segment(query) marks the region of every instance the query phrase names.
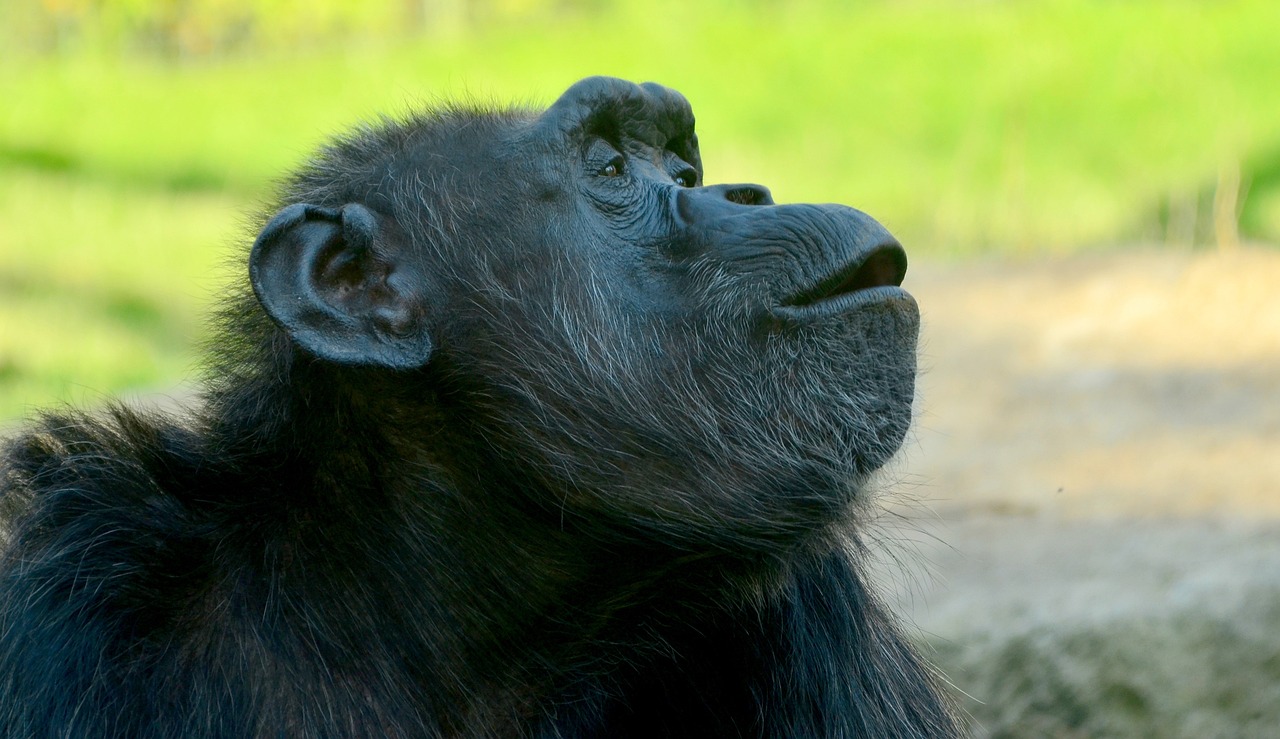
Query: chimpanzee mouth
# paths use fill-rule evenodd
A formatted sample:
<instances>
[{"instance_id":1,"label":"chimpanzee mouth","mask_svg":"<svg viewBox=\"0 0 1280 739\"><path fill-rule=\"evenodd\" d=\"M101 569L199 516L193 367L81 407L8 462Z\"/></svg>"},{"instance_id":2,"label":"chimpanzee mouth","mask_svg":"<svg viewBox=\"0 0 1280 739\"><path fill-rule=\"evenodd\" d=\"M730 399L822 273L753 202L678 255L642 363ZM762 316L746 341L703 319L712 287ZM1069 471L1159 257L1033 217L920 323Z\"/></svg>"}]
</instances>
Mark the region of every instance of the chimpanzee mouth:
<instances>
[{"instance_id":1,"label":"chimpanzee mouth","mask_svg":"<svg viewBox=\"0 0 1280 739\"><path fill-rule=\"evenodd\" d=\"M778 310L786 315L798 318L844 312L854 308L897 298L910 300L909 294L900 287L906 273L907 261L905 250L895 242L856 251L849 259L815 285L804 289L781 301Z\"/></svg>"}]
</instances>

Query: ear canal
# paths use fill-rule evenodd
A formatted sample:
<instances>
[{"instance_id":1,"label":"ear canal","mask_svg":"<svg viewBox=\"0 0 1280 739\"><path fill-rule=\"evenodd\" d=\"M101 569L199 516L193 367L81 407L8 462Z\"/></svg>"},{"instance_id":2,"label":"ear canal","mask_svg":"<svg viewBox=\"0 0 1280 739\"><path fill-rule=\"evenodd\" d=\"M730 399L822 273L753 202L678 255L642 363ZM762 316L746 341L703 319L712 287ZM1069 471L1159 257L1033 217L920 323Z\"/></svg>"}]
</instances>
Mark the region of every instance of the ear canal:
<instances>
[{"instance_id":1,"label":"ear canal","mask_svg":"<svg viewBox=\"0 0 1280 739\"><path fill-rule=\"evenodd\" d=\"M323 359L342 364L383 366L400 370L424 365L433 347L414 295L398 289L389 278L399 267L400 252L379 241L386 237L377 215L363 205L352 203L336 209L298 203L284 208L266 224L254 244L250 257L250 280L258 300L274 321L302 348Z\"/></svg>"}]
</instances>

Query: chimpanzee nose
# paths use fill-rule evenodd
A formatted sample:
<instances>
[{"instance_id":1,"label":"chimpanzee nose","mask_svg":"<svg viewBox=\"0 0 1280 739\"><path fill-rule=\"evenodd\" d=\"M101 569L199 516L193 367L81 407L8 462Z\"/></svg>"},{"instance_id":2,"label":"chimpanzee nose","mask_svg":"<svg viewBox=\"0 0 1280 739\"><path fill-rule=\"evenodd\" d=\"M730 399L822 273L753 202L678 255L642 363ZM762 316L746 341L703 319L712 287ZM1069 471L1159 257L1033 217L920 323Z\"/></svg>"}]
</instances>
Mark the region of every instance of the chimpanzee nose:
<instances>
[{"instance_id":1,"label":"chimpanzee nose","mask_svg":"<svg viewBox=\"0 0 1280 739\"><path fill-rule=\"evenodd\" d=\"M770 191L764 186L753 184L723 184L703 187L678 189L676 197L676 206L679 217L687 224L694 225L710 220L735 214L740 210L739 206L757 206L774 204Z\"/></svg>"}]
</instances>

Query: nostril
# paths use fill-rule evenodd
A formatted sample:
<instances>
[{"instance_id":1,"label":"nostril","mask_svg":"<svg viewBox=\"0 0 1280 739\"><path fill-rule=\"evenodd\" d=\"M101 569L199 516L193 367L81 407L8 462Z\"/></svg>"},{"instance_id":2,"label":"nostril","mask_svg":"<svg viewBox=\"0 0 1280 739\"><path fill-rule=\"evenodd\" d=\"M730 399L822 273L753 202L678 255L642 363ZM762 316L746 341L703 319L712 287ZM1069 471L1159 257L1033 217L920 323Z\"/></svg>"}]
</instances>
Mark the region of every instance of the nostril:
<instances>
[{"instance_id":1,"label":"nostril","mask_svg":"<svg viewBox=\"0 0 1280 739\"><path fill-rule=\"evenodd\" d=\"M743 215L742 205L752 206L773 205L771 194L767 188L752 184L720 184L693 188L673 187L669 189L673 196L673 209L678 218L686 225L697 225L718 219Z\"/></svg>"},{"instance_id":2,"label":"nostril","mask_svg":"<svg viewBox=\"0 0 1280 739\"><path fill-rule=\"evenodd\" d=\"M771 194L767 188L757 185L741 185L730 187L725 193L725 198L731 202L743 205L767 205L772 203Z\"/></svg>"}]
</instances>

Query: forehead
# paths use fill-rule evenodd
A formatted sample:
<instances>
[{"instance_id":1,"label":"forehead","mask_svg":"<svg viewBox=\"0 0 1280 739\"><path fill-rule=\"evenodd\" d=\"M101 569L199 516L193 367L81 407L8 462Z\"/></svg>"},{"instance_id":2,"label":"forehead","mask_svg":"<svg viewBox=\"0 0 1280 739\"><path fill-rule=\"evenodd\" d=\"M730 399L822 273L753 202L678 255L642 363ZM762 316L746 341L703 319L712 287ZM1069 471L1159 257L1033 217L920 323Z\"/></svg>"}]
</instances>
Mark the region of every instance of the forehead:
<instances>
[{"instance_id":1,"label":"forehead","mask_svg":"<svg viewBox=\"0 0 1280 739\"><path fill-rule=\"evenodd\" d=\"M691 107L685 97L674 90L652 83L636 84L615 78L592 77L572 85L539 119L540 128L563 137L598 136L614 142L631 141L659 148L685 148L679 145L692 139L694 131L694 118Z\"/></svg>"},{"instance_id":2,"label":"forehead","mask_svg":"<svg viewBox=\"0 0 1280 739\"><path fill-rule=\"evenodd\" d=\"M313 162L292 180L288 197L333 205L351 201L372 202L388 198L398 201L409 195L420 199L436 190L449 190L455 202L469 186L488 187L496 179L510 183L542 181L563 162L555 153L589 137L600 137L616 145L638 145L671 151L701 171L693 112L682 94L654 83L636 84L615 78L593 77L574 84L544 112L520 108L487 108L465 105L435 107L400 122L386 120L330 142Z\"/></svg>"}]
</instances>

